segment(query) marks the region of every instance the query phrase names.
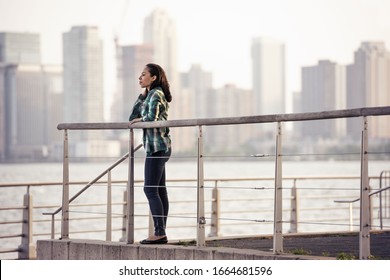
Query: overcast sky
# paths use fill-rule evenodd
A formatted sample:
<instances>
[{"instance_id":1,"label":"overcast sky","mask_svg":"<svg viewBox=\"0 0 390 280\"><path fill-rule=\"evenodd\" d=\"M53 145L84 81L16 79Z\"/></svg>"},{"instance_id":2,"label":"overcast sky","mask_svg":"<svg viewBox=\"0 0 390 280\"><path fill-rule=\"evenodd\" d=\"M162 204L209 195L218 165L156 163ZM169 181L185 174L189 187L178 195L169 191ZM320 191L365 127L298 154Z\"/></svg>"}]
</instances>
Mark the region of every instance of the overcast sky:
<instances>
[{"instance_id":1,"label":"overcast sky","mask_svg":"<svg viewBox=\"0 0 390 280\"><path fill-rule=\"evenodd\" d=\"M18 0L0 0L0 31L34 32L41 33L43 63L62 63L62 33L69 31L73 25L93 25L98 26L105 45L106 79L106 91L111 92L114 86L113 71L113 36L117 34L121 44L136 44L142 42L143 19L158 7L162 7L176 20L178 40L178 61L180 71L187 71L193 63L200 63L206 71L212 71L214 75L214 85L218 87L230 82L244 88L251 88L251 73L250 46L252 38L262 36L278 39L286 44L286 56L287 94L300 89L300 72L302 66L314 65L321 59L328 59L341 64L350 64L353 60L353 53L364 40L384 41L390 50L390 0L217 0L198 0L194 1L182 0Z\"/></svg>"}]
</instances>

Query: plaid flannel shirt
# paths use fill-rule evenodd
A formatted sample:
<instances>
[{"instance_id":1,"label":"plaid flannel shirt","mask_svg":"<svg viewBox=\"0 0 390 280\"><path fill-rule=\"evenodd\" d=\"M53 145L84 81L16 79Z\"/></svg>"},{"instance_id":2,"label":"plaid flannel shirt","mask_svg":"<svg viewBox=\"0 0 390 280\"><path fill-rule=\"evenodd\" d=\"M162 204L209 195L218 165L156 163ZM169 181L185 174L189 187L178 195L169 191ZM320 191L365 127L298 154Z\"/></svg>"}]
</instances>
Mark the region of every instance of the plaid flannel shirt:
<instances>
[{"instance_id":1,"label":"plaid flannel shirt","mask_svg":"<svg viewBox=\"0 0 390 280\"><path fill-rule=\"evenodd\" d=\"M129 121L138 118L142 118L142 121L164 121L168 119L168 110L169 106L161 87L156 87L148 92L148 94L146 98L141 94L136 101L133 107L132 112L129 117ZM159 151L163 151L167 152L171 146L171 140L169 134L169 128L148 128L143 130L143 144L147 154L151 154Z\"/></svg>"}]
</instances>

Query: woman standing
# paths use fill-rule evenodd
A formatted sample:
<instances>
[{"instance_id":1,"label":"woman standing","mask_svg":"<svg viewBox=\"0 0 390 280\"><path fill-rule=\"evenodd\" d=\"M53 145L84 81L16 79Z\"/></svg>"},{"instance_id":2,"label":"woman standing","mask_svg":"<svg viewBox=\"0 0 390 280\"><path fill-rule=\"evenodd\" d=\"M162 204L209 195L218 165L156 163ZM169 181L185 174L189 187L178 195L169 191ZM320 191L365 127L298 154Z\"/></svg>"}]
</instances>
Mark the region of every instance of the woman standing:
<instances>
[{"instance_id":1,"label":"woman standing","mask_svg":"<svg viewBox=\"0 0 390 280\"><path fill-rule=\"evenodd\" d=\"M165 181L165 163L169 160L171 153L171 141L169 133L169 128L149 128L143 130L143 144L146 151L146 155L144 171L144 192L148 200L151 213L152 213L154 225L154 235L148 237L140 242L142 244L164 244L168 242L165 230L169 208L168 196ZM168 119L168 104L172 99L168 81L165 72L159 65L150 63L145 66L139 78L139 85L146 90L140 94L133 107L132 112L129 118L130 124L137 122L164 121Z\"/></svg>"}]
</instances>

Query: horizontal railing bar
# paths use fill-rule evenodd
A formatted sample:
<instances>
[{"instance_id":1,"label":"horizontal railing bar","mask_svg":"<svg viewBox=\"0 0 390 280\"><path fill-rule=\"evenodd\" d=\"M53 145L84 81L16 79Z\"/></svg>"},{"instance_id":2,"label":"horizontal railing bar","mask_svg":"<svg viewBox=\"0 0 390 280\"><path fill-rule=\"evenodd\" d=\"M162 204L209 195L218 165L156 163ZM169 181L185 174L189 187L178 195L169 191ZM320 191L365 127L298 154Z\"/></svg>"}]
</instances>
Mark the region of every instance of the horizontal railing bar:
<instances>
[{"instance_id":1,"label":"horizontal railing bar","mask_svg":"<svg viewBox=\"0 0 390 280\"><path fill-rule=\"evenodd\" d=\"M7 238L14 238L23 237L23 234L15 234L11 235L4 235L0 236L0 239Z\"/></svg>"},{"instance_id":2,"label":"horizontal railing bar","mask_svg":"<svg viewBox=\"0 0 390 280\"><path fill-rule=\"evenodd\" d=\"M220 125L233 125L240 124L265 123L299 121L318 120L342 118L348 118L366 116L371 116L390 115L390 106L385 106L381 107L371 107L351 109L316 112L285 114L264 115L250 116L217 118L191 119L149 122L140 122L132 124L128 122L104 123L64 123L58 124L57 129L62 130L66 129L71 130L81 130L85 129L92 130L118 129L141 128L177 127L205 126Z\"/></svg>"},{"instance_id":3,"label":"horizontal railing bar","mask_svg":"<svg viewBox=\"0 0 390 280\"><path fill-rule=\"evenodd\" d=\"M8 248L10 249L4 248L6 249L0 249L0 253L9 253L14 252L18 252L21 250L18 248Z\"/></svg>"},{"instance_id":4,"label":"horizontal railing bar","mask_svg":"<svg viewBox=\"0 0 390 280\"><path fill-rule=\"evenodd\" d=\"M89 233L93 233L106 232L106 229L95 229L97 230L92 230L76 231L71 231L70 234L74 234ZM118 229L113 229L113 231L120 231L124 229L121 228L116 228Z\"/></svg>"},{"instance_id":5,"label":"horizontal railing bar","mask_svg":"<svg viewBox=\"0 0 390 280\"><path fill-rule=\"evenodd\" d=\"M98 217L94 216L96 217L84 217L74 218L70 218L70 220L91 220L100 219L104 219L107 217ZM52 222L52 219L37 219L32 221L35 223L43 223ZM125 216L123 213L122 216L117 215L112 217L112 219L117 219L125 217ZM59 219L55 219L56 222L61 221L61 218L57 218Z\"/></svg>"},{"instance_id":6,"label":"horizontal railing bar","mask_svg":"<svg viewBox=\"0 0 390 280\"><path fill-rule=\"evenodd\" d=\"M355 198L357 199L347 200L337 200L333 201L336 203L353 203L361 200L359 199L361 198ZM380 189L377 190L369 193L369 197L370 196L380 193L389 189L390 189L390 186Z\"/></svg>"},{"instance_id":7,"label":"horizontal railing bar","mask_svg":"<svg viewBox=\"0 0 390 280\"><path fill-rule=\"evenodd\" d=\"M16 220L12 221L4 221L0 222L0 225L13 224L18 224L26 222L25 220Z\"/></svg>"},{"instance_id":8,"label":"horizontal railing bar","mask_svg":"<svg viewBox=\"0 0 390 280\"><path fill-rule=\"evenodd\" d=\"M37 206L34 206L33 209L43 209L52 208L56 208L61 207L58 205L41 205ZM105 203L97 203L95 204L72 204L73 207L84 206L104 206L107 204ZM113 202L112 205L124 205L127 203L123 202Z\"/></svg>"},{"instance_id":9,"label":"horizontal railing bar","mask_svg":"<svg viewBox=\"0 0 390 280\"><path fill-rule=\"evenodd\" d=\"M46 187L53 186L62 187L63 182L57 181L59 182L36 182L34 183L30 182L10 183L0 183L0 188L13 187ZM83 185L89 183L86 181L74 181L70 182L70 185ZM120 183L125 183L127 182L123 180L119 180L117 181L113 181L111 182L117 184ZM100 185L107 184L107 181L100 181L95 183L96 184ZM141 180L138 181L141 182Z\"/></svg>"},{"instance_id":10,"label":"horizontal railing bar","mask_svg":"<svg viewBox=\"0 0 390 280\"><path fill-rule=\"evenodd\" d=\"M28 208L24 206L9 206L7 207L0 207L0 211L7 210L23 210Z\"/></svg>"},{"instance_id":11,"label":"horizontal railing bar","mask_svg":"<svg viewBox=\"0 0 390 280\"><path fill-rule=\"evenodd\" d=\"M287 176L283 177L283 181L290 180L325 180L329 179L340 180L356 179L360 179L360 176L308 176L304 177L300 176ZM27 187L25 186L42 187L55 185L58 186L62 186L63 182L38 182L34 183L30 182L24 182L20 183L0 183L0 188L9 187ZM252 177L248 178L205 178L204 181L207 182L214 182L249 181L273 181L275 177ZM166 182L196 182L198 179L182 179L167 179ZM83 185L89 183L86 181L74 181L69 183L71 185ZM113 184L124 183L128 182L124 180L113 180L112 182ZM102 185L107 183L107 181L99 181L94 184ZM370 179L379 179L379 176L370 176ZM143 183L143 180L135 180L135 183Z\"/></svg>"},{"instance_id":12,"label":"horizontal railing bar","mask_svg":"<svg viewBox=\"0 0 390 280\"><path fill-rule=\"evenodd\" d=\"M34 237L43 236L51 236L51 232L47 233L37 233L33 234ZM125 229L121 228L116 228L111 230L114 232L115 231L122 231ZM85 232L86 233L95 233L95 231L91 230L87 232ZM70 232L71 234L75 233L79 234L80 233L84 233L84 232ZM103 230L96 230L96 233L103 232ZM139 230L138 228L135 230Z\"/></svg>"}]
</instances>

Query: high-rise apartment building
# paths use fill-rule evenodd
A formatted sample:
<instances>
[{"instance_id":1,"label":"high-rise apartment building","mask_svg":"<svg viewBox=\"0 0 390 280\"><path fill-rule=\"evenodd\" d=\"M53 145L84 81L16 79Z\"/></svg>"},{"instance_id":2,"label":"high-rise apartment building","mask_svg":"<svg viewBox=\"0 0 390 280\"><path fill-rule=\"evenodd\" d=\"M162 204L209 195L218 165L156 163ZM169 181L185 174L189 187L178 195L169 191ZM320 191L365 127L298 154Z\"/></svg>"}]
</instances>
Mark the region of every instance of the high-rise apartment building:
<instances>
[{"instance_id":1,"label":"high-rise apartment building","mask_svg":"<svg viewBox=\"0 0 390 280\"><path fill-rule=\"evenodd\" d=\"M384 42L363 42L359 48L354 54L354 63L347 66L347 104L348 108L374 107L377 106L386 106L390 105L390 53L386 48ZM388 117L374 117L369 123L368 131L371 138L380 139L390 139L390 132L388 124L389 120ZM358 119L349 119L347 123L348 135L353 138L359 139L362 128L362 121Z\"/></svg>"},{"instance_id":2,"label":"high-rise apartment building","mask_svg":"<svg viewBox=\"0 0 390 280\"><path fill-rule=\"evenodd\" d=\"M149 16L145 18L144 23L144 43L153 46L154 51L153 56L154 63L160 64L164 68L168 75L172 77L171 79L175 78L178 74L177 57L177 47L176 26L173 20L164 10L160 9L155 9ZM172 81L173 85L176 82Z\"/></svg>"},{"instance_id":3,"label":"high-rise apartment building","mask_svg":"<svg viewBox=\"0 0 390 280\"><path fill-rule=\"evenodd\" d=\"M175 92L179 92L180 86L180 77L177 60L178 55L176 31L176 25L172 18L162 9L155 9L144 21L144 43L153 46L153 61L150 62L159 64L166 72L170 85L173 97L173 101L171 102L170 119L178 118L176 116L180 115L181 108L175 104Z\"/></svg>"},{"instance_id":4,"label":"high-rise apartment building","mask_svg":"<svg viewBox=\"0 0 390 280\"><path fill-rule=\"evenodd\" d=\"M316 112L332 110L345 109L346 107L346 79L345 66L341 66L328 60L323 60L318 62L318 64L314 66L303 67L302 72L301 110L301 112ZM344 137L346 134L346 126L345 119L336 119L334 120L308 121L300 124L302 137L316 139L323 138L327 139Z\"/></svg>"},{"instance_id":5,"label":"high-rise apartment building","mask_svg":"<svg viewBox=\"0 0 390 280\"><path fill-rule=\"evenodd\" d=\"M256 115L277 114L281 114L285 113L285 47L283 43L277 40L259 37L260 38L253 38L251 51L252 57L252 82L254 97L254 112Z\"/></svg>"},{"instance_id":6,"label":"high-rise apartment building","mask_svg":"<svg viewBox=\"0 0 390 280\"><path fill-rule=\"evenodd\" d=\"M187 73L181 73L180 85L181 83L180 97L175 100L176 108L180 108L179 114L176 114L176 118L182 119L205 118L216 117L215 102L215 91L212 84L212 73L203 70L201 65L192 65ZM175 138L175 148L177 143L181 150L187 151L195 148L196 139L197 135L193 128L180 128L180 137ZM214 131L211 129L204 128L204 136L207 142L213 139Z\"/></svg>"},{"instance_id":7,"label":"high-rise apartment building","mask_svg":"<svg viewBox=\"0 0 390 280\"><path fill-rule=\"evenodd\" d=\"M53 150L58 149L62 152L63 138L62 132L57 129L57 124L64 122L63 105L63 72L62 65L42 65L42 72L44 85L44 91L47 99L46 103L48 107L47 110L47 117L46 121L47 129L47 142L49 146L49 152L50 156L57 156L62 154Z\"/></svg>"},{"instance_id":8,"label":"high-rise apartment building","mask_svg":"<svg viewBox=\"0 0 390 280\"><path fill-rule=\"evenodd\" d=\"M41 64L41 57L40 38L40 34L30 33L20 33L4 32L0 32L0 62L6 63L23 64Z\"/></svg>"},{"instance_id":9,"label":"high-rise apartment building","mask_svg":"<svg viewBox=\"0 0 390 280\"><path fill-rule=\"evenodd\" d=\"M145 44L151 45L153 48L153 63L159 64L165 71L169 82L172 95L172 102L169 103L169 120L180 119L184 112L180 102L181 97L177 97L177 93L181 95L180 80L180 75L177 62L178 56L176 25L174 21L168 13L162 9L158 8L145 18L144 25L143 39ZM175 151L179 152L183 146L180 144L182 137L183 129L175 128L171 130L172 141L175 141Z\"/></svg>"},{"instance_id":10,"label":"high-rise apartment building","mask_svg":"<svg viewBox=\"0 0 390 280\"><path fill-rule=\"evenodd\" d=\"M232 84L228 84L223 87L216 90L216 93L214 98L215 102L214 108L215 112L215 117L236 117L253 115L253 94L251 90L241 89ZM218 149L219 146L219 152L223 153L229 151L229 153L235 153L238 151L243 151L243 147L249 140L253 138L253 128L258 125L229 125L225 126L218 126L213 129L214 136L212 141L214 149Z\"/></svg>"},{"instance_id":11,"label":"high-rise apartment building","mask_svg":"<svg viewBox=\"0 0 390 280\"><path fill-rule=\"evenodd\" d=\"M210 101L212 97L211 96L210 92L213 88L212 73L203 70L200 64L195 64L190 67L189 72L182 73L181 82L181 87L190 90L191 94L190 101L192 108L183 110L183 113L187 111L187 114L179 117L186 118L206 118L215 117L215 110L214 105ZM193 115L189 115L188 112L192 112Z\"/></svg>"},{"instance_id":12,"label":"high-rise apartment building","mask_svg":"<svg viewBox=\"0 0 390 280\"><path fill-rule=\"evenodd\" d=\"M116 113L112 116L116 117L116 121L127 121L133 105L135 101L143 90L139 84L139 78L146 64L153 61L153 49L151 45L133 45L131 46L125 46L121 47L121 54L120 69L119 73L122 73L118 81L119 84L117 100L114 100Z\"/></svg>"},{"instance_id":13,"label":"high-rise apartment building","mask_svg":"<svg viewBox=\"0 0 390 280\"><path fill-rule=\"evenodd\" d=\"M102 41L99 37L99 32L97 27L89 26L74 26L70 31L63 34L63 55L64 89L64 121L70 123L83 123L104 122L104 97L103 74L103 50ZM105 132L101 130L86 130L82 131L72 131L69 140L70 150L73 151L75 156L84 158L115 157L120 155L120 143L117 141L111 141L105 140Z\"/></svg>"},{"instance_id":14,"label":"high-rise apartment building","mask_svg":"<svg viewBox=\"0 0 390 280\"><path fill-rule=\"evenodd\" d=\"M252 40L251 54L252 56L252 79L253 101L253 111L255 115L282 114L285 113L285 48L283 43L277 40L269 38L258 37ZM271 124L262 124L254 128L255 136L265 140L269 140L273 137L275 130L275 126Z\"/></svg>"},{"instance_id":15,"label":"high-rise apartment building","mask_svg":"<svg viewBox=\"0 0 390 280\"><path fill-rule=\"evenodd\" d=\"M6 159L6 136L5 138L6 132L6 116L5 112L6 108L5 99L5 91L6 85L5 74L7 71L7 65L0 62L0 161L2 161Z\"/></svg>"},{"instance_id":16,"label":"high-rise apartment building","mask_svg":"<svg viewBox=\"0 0 390 280\"><path fill-rule=\"evenodd\" d=\"M89 26L73 26L70 31L63 34L63 55L64 89L64 121L67 122L81 123L100 122L104 121L104 109L103 104L104 100L103 79L103 58L102 41L99 37L98 28ZM86 141L100 138L97 132L84 131L79 133L73 132L75 139Z\"/></svg>"},{"instance_id":17,"label":"high-rise apartment building","mask_svg":"<svg viewBox=\"0 0 390 280\"><path fill-rule=\"evenodd\" d=\"M9 160L40 159L48 157L52 146L55 141L59 141L59 134L56 128L58 122L52 123L55 119L58 121L61 114L62 108L61 104L55 105L52 101L54 90L52 83L56 84L56 93L61 99L62 93L62 71L57 66L55 71L37 64L23 64L15 65L9 64L0 68L0 74L2 77L3 87L5 123L3 127L4 131L4 159Z\"/></svg>"},{"instance_id":18,"label":"high-rise apartment building","mask_svg":"<svg viewBox=\"0 0 390 280\"><path fill-rule=\"evenodd\" d=\"M40 35L32 33L1 32L0 35L0 160L12 160L20 158L34 158L44 156L47 142L46 135L46 127L42 122L45 117L45 102L42 79L41 62Z\"/></svg>"}]
</instances>

